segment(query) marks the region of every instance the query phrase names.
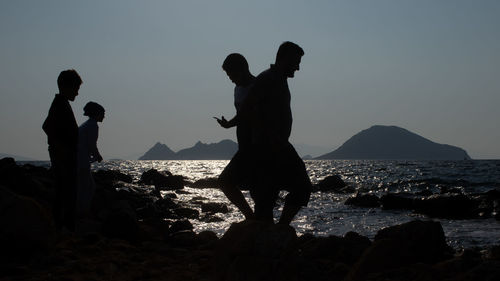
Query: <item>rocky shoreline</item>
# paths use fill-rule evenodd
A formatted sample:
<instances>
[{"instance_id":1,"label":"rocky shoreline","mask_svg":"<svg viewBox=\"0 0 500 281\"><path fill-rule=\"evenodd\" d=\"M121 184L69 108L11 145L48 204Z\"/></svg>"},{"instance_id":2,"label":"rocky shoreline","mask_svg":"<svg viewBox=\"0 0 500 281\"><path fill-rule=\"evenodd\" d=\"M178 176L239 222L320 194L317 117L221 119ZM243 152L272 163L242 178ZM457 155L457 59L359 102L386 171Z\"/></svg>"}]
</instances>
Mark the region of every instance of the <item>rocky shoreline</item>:
<instances>
[{"instance_id":1,"label":"rocky shoreline","mask_svg":"<svg viewBox=\"0 0 500 281\"><path fill-rule=\"evenodd\" d=\"M207 202L201 198L193 198L191 202L183 202L182 195L184 185L200 188L214 187L214 179L209 179L196 183L189 183L183 177L153 170L143 173L139 182L134 183L131 177L118 171L99 171L93 174L97 185L91 216L79 221L76 233L56 231L51 214L51 203L53 199L53 179L49 170L27 164L19 167L12 158L0 159L0 248L0 280L496 280L500 274L500 246L478 249L457 250L448 246L440 222L418 220L382 229L371 239L350 231L343 236L316 237L308 234L299 236L292 227L249 221L233 224L221 238L211 231L195 233L189 219L215 221L230 210L224 204ZM393 206L401 206L433 216L470 217L497 216L498 195L494 193L480 195L452 198L457 206L452 213L440 213L431 208L435 205L445 206L442 200L432 204L418 201L444 197L429 194L424 197L410 197L411 205L401 193L394 202L359 194L348 204L386 208L393 202ZM316 187L318 191L352 193L351 189L336 178L331 178L332 183L322 182ZM475 204L461 205L471 198ZM191 208L194 203L201 208ZM155 188L143 188L144 184Z\"/></svg>"}]
</instances>

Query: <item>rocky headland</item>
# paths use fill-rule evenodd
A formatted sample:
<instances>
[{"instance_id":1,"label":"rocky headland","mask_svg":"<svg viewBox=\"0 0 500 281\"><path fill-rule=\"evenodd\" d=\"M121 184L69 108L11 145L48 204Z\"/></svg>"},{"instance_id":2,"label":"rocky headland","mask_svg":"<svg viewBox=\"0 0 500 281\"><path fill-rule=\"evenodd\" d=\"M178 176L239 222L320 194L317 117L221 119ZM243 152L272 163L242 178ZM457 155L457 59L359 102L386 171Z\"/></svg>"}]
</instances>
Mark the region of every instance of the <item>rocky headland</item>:
<instances>
[{"instance_id":1,"label":"rocky headland","mask_svg":"<svg viewBox=\"0 0 500 281\"><path fill-rule=\"evenodd\" d=\"M379 230L373 240L351 231L342 236L316 237L308 234L298 235L292 227L248 221L233 224L221 238L211 231L194 232L190 220L209 220L221 218L215 215L230 212L225 204L201 200L187 202L183 199L184 185L200 188L213 188L216 183L215 179L208 179L192 184L183 178L165 171L148 170L135 183L132 177L117 171L103 170L93 173L97 186L90 217L79 219L76 232L56 231L51 214L51 205L54 195L54 181L49 169L28 165L18 166L12 158L5 158L0 161L0 224L0 280L496 280L500 274L500 245L481 249L454 249L448 246L440 222L417 220ZM416 211L431 210L432 203L416 203L417 200L440 198L441 194L424 194L420 199L415 197L408 198L401 194L395 196L410 201L400 202L357 194L337 176L333 176L316 185L316 192L336 192L352 194L358 206L409 206ZM478 217L485 214L495 215L499 195L491 193L466 197L481 200L468 204L467 212L451 211L451 216ZM429 216L450 216L432 211Z\"/></svg>"}]
</instances>

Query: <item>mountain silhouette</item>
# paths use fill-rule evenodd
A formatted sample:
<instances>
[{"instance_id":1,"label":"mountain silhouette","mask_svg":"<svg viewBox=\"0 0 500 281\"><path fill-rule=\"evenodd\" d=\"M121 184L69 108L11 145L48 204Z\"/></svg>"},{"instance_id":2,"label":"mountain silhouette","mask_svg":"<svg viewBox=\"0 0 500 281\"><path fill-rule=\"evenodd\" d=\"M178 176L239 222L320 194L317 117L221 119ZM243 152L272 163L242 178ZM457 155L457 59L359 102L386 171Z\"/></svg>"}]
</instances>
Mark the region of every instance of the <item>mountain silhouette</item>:
<instances>
[{"instance_id":1,"label":"mountain silhouette","mask_svg":"<svg viewBox=\"0 0 500 281\"><path fill-rule=\"evenodd\" d=\"M199 141L192 147L180 150L177 153L173 151L164 144L157 143L142 156L138 160L229 160L236 152L239 146L234 141L228 140L223 140L217 143L206 144Z\"/></svg>"},{"instance_id":2,"label":"mountain silhouette","mask_svg":"<svg viewBox=\"0 0 500 281\"><path fill-rule=\"evenodd\" d=\"M458 160L471 159L465 150L454 146L443 144L438 144L405 129L395 126L386 126L376 125L353 136L337 149L329 153L320 156L314 159L394 159L417 160Z\"/></svg>"},{"instance_id":3,"label":"mountain silhouette","mask_svg":"<svg viewBox=\"0 0 500 281\"><path fill-rule=\"evenodd\" d=\"M168 146L159 142L157 142L154 146L147 151L144 155L139 158L139 160L171 160L175 159L175 152L171 150Z\"/></svg>"}]
</instances>

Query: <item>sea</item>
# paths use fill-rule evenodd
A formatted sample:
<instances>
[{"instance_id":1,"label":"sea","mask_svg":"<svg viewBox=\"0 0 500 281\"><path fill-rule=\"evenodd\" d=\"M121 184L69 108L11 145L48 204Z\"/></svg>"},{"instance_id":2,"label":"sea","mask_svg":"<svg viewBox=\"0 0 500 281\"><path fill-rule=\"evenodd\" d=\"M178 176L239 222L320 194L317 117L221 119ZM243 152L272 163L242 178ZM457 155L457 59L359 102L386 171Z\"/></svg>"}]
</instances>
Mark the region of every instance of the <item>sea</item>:
<instances>
[{"instance_id":1,"label":"sea","mask_svg":"<svg viewBox=\"0 0 500 281\"><path fill-rule=\"evenodd\" d=\"M305 160L307 171L313 184L317 183L326 177L332 175L338 175L350 186L363 193L371 193L380 196L389 192L405 192L414 193L427 189L437 193L443 188L452 188L461 190L465 194L483 193L492 190L500 190L500 160L425 161L367 160ZM351 230L371 238L382 228L407 222L415 219L440 221L449 245L457 249L463 248L484 247L500 244L500 221L493 218L469 219L443 219L431 218L405 210L383 210L379 208L364 208L345 205L346 199L355 194L339 194L327 192L315 192L311 196L308 206L299 212L292 224L299 235L309 233L317 236L344 235ZM118 170L138 180L143 172L153 168L162 171L167 170L176 175L181 175L193 182L202 179L218 177L229 161L225 160L113 160L93 164L93 170L104 169ZM202 220L190 220L197 232L208 230L222 236L232 223L242 221L244 217L229 202L221 191L215 188L201 189L186 187L183 191L177 194L179 200L188 202L192 199L214 202L226 203L230 211L226 214L217 214L219 219L209 223ZM284 201L279 198L274 218L278 219ZM28 162L36 165L49 166L49 162ZM253 204L248 193L244 191L247 200ZM283 198L286 193L282 192L279 197Z\"/></svg>"}]
</instances>

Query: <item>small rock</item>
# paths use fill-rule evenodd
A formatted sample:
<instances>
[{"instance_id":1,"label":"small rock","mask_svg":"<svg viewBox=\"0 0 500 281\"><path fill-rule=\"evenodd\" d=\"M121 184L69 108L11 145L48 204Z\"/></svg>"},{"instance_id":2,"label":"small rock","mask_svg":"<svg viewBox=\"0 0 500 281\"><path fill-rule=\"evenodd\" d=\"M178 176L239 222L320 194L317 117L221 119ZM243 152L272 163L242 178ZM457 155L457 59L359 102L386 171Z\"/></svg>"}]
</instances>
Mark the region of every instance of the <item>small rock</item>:
<instances>
[{"instance_id":1,"label":"small rock","mask_svg":"<svg viewBox=\"0 0 500 281\"><path fill-rule=\"evenodd\" d=\"M211 203L203 203L201 204L201 208L202 212L217 213L228 213L229 211L228 207L223 203L209 202Z\"/></svg>"}]
</instances>

